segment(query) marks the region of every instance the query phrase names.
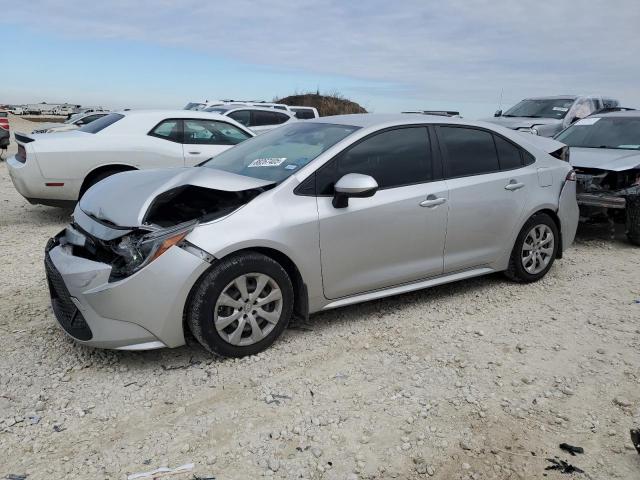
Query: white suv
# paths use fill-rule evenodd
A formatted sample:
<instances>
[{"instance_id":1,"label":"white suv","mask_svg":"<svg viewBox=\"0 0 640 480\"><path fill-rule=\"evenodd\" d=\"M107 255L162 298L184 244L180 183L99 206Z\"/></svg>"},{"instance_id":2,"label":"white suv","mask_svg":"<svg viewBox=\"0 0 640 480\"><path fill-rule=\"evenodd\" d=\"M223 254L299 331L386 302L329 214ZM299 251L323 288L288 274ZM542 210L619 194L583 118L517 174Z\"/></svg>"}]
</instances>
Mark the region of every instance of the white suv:
<instances>
[{"instance_id":1,"label":"white suv","mask_svg":"<svg viewBox=\"0 0 640 480\"><path fill-rule=\"evenodd\" d=\"M227 104L210 107L203 111L215 113L229 117L252 130L257 134L260 134L287 123L296 121L296 117L291 112L279 110L272 108L257 107L247 104Z\"/></svg>"}]
</instances>

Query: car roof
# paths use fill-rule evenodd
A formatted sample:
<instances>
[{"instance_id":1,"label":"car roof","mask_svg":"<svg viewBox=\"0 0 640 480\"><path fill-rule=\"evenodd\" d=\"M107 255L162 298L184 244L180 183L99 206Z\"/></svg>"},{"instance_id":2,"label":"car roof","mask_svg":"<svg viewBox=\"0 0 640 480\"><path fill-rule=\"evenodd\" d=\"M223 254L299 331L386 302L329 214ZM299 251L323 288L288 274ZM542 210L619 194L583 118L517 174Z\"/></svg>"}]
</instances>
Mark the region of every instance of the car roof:
<instances>
[{"instance_id":1,"label":"car roof","mask_svg":"<svg viewBox=\"0 0 640 480\"><path fill-rule=\"evenodd\" d=\"M640 110L630 110L626 111L606 112L599 113L595 113L589 116L589 118L604 117L609 118L607 117L628 118L640 118Z\"/></svg>"},{"instance_id":2,"label":"car roof","mask_svg":"<svg viewBox=\"0 0 640 480\"><path fill-rule=\"evenodd\" d=\"M326 116L318 118L306 120L305 122L327 123L334 124L354 126L365 128L370 127L381 126L387 124L396 124L400 125L422 123L432 123L436 124L443 123L447 123L467 125L486 125L481 122L476 122L438 115L430 115L409 113L391 114L376 114L367 113L363 114L352 114L332 116Z\"/></svg>"},{"instance_id":3,"label":"car roof","mask_svg":"<svg viewBox=\"0 0 640 480\"><path fill-rule=\"evenodd\" d=\"M129 117L147 117L170 118L200 118L209 119L217 117L223 120L223 118L219 113L213 112L198 111L178 109L142 109L140 110L128 110L112 112L110 113L117 113Z\"/></svg>"},{"instance_id":4,"label":"car roof","mask_svg":"<svg viewBox=\"0 0 640 480\"><path fill-rule=\"evenodd\" d=\"M524 99L526 100L575 100L582 96L576 95L557 95L553 96L542 96L528 97ZM587 97L591 97L589 96L584 96Z\"/></svg>"}]
</instances>

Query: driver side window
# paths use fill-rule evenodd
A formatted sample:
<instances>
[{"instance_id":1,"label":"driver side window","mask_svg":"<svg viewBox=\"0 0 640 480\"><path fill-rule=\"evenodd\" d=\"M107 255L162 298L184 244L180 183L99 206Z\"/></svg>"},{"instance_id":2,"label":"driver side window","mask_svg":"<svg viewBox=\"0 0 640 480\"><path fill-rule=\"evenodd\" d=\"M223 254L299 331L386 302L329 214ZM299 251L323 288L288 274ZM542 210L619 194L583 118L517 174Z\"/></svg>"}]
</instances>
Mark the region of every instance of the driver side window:
<instances>
[{"instance_id":1,"label":"driver side window","mask_svg":"<svg viewBox=\"0 0 640 480\"><path fill-rule=\"evenodd\" d=\"M375 134L361 141L354 146L341 153L333 160L319 170L316 177L318 195L331 195L335 184L341 177L348 173L358 173L368 175L374 178L381 189L398 187L433 180L431 151L428 132L426 127L409 127L391 130Z\"/></svg>"},{"instance_id":2,"label":"driver side window","mask_svg":"<svg viewBox=\"0 0 640 480\"><path fill-rule=\"evenodd\" d=\"M184 120L184 144L201 144L224 145L236 145L250 137L247 133L230 124L223 122L208 120Z\"/></svg>"}]
</instances>

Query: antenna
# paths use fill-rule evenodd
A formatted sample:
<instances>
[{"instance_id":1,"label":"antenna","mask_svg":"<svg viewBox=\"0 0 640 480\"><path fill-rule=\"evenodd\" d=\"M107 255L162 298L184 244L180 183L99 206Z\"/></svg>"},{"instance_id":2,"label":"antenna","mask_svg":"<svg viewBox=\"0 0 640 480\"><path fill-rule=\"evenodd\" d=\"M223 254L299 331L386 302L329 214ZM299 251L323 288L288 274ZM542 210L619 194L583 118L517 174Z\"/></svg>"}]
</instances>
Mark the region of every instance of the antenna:
<instances>
[{"instance_id":1,"label":"antenna","mask_svg":"<svg viewBox=\"0 0 640 480\"><path fill-rule=\"evenodd\" d=\"M505 90L502 88L500 93L499 102L499 110L502 110L503 93L503 91Z\"/></svg>"}]
</instances>

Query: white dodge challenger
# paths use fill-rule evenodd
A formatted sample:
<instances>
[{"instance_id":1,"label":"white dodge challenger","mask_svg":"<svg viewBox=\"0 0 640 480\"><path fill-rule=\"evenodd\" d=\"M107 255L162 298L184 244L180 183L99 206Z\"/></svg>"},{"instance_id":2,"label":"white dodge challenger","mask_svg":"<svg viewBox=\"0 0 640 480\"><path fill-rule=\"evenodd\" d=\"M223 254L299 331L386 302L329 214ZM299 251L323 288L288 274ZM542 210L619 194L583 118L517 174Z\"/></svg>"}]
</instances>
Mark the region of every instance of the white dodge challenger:
<instances>
[{"instance_id":1,"label":"white dodge challenger","mask_svg":"<svg viewBox=\"0 0 640 480\"><path fill-rule=\"evenodd\" d=\"M17 154L7 160L8 169L15 188L31 203L56 206L73 205L87 189L104 178L123 171L154 168L194 166L255 135L252 131L230 118L213 113L179 110L140 110L111 113L75 131L52 134L15 134L18 150Z\"/></svg>"}]
</instances>

